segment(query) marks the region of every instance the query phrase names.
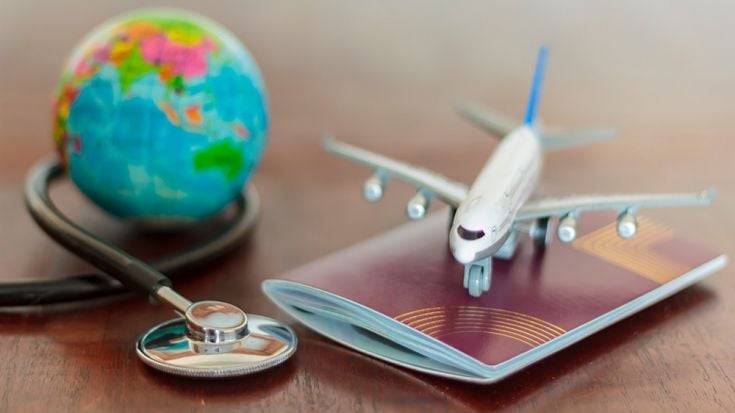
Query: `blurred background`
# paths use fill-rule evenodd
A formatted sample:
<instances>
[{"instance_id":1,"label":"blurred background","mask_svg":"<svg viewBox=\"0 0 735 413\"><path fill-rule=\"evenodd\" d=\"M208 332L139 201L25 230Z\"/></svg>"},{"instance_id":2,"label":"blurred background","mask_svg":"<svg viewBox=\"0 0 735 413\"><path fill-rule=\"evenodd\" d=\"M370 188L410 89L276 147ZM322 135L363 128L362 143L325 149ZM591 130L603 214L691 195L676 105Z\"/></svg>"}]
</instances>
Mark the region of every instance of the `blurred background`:
<instances>
[{"instance_id":1,"label":"blurred background","mask_svg":"<svg viewBox=\"0 0 735 413\"><path fill-rule=\"evenodd\" d=\"M728 42L734 31L729 20L733 7L728 1L706 1L693 6L665 1L594 3L580 1L549 2L427 1L382 1L360 2L328 1L290 2L275 1L155 2L150 1L46 2L3 0L0 9L0 185L17 187L30 163L51 150L50 100L62 65L75 44L102 21L127 10L154 5L181 7L208 15L232 30L248 47L260 65L268 87L272 119L270 145L256 179L264 190L296 194L302 202L292 212L309 218L330 204L324 201L342 185L355 186L355 194L368 172L321 154L320 137L326 130L345 140L435 169L459 180L471 181L496 142L454 115L453 105L471 100L516 117L522 116L537 48L542 42L551 45L551 58L540 111L543 123L558 127L613 126L621 131L616 141L550 154L544 174L543 192L690 191L714 185L725 191L717 201L735 207L735 199L726 195L733 175L729 167L735 121L731 111L735 90L735 57ZM396 184L397 196L387 196L391 220L370 220L376 232L401 222L404 198L411 190ZM375 210L354 198L338 208L357 208L355 213L375 217ZM734 227L729 216L700 224ZM310 184L320 188L322 194L309 197ZM695 210L692 225L707 214ZM664 216L679 216L681 211L661 211ZM357 232L350 241L365 237ZM323 161L332 168L317 168ZM350 222L350 214L338 219Z\"/></svg>"}]
</instances>

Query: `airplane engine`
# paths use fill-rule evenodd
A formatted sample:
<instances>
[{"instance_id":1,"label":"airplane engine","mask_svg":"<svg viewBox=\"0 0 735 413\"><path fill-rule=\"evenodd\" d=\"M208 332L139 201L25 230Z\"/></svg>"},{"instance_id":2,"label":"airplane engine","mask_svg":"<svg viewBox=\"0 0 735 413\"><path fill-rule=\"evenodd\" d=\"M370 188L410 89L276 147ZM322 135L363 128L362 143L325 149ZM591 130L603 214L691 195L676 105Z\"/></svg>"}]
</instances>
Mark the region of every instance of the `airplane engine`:
<instances>
[{"instance_id":1,"label":"airplane engine","mask_svg":"<svg viewBox=\"0 0 735 413\"><path fill-rule=\"evenodd\" d=\"M561 242L565 243L569 243L573 242L576 238L577 234L577 219L575 215L571 214L567 214L560 220L559 225L557 229L557 237Z\"/></svg>"},{"instance_id":2,"label":"airplane engine","mask_svg":"<svg viewBox=\"0 0 735 413\"><path fill-rule=\"evenodd\" d=\"M638 223L635 214L629 211L627 211L619 216L618 221L616 228L618 236L622 239L628 239L632 237L636 234L638 227Z\"/></svg>"},{"instance_id":3,"label":"airplane engine","mask_svg":"<svg viewBox=\"0 0 735 413\"><path fill-rule=\"evenodd\" d=\"M429 206L429 199L421 189L408 201L406 208L406 213L409 219L414 220L420 219L424 217Z\"/></svg>"},{"instance_id":4,"label":"airplane engine","mask_svg":"<svg viewBox=\"0 0 735 413\"><path fill-rule=\"evenodd\" d=\"M383 195L385 186L385 180L377 173L372 176L365 181L363 188L363 195L365 199L369 202L375 202L381 199Z\"/></svg>"}]
</instances>

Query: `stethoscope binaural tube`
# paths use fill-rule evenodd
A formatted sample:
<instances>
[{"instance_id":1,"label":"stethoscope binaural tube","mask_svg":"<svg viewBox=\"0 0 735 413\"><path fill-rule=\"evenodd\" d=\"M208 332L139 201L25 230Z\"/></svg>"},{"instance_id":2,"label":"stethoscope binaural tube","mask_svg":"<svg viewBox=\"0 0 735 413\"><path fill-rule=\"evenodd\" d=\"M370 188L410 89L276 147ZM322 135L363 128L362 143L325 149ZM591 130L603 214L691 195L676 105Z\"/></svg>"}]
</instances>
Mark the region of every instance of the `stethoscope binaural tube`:
<instances>
[{"instance_id":1,"label":"stethoscope binaural tube","mask_svg":"<svg viewBox=\"0 0 735 413\"><path fill-rule=\"evenodd\" d=\"M0 311L23 309L27 307L52 304L65 304L123 293L129 290L116 279L102 273L86 273L54 279L4 283L0 284ZM233 204L234 213L226 228L211 238L190 248L175 254L153 260L148 264L162 273L174 274L192 269L221 256L241 244L249 235L256 224L259 211L259 201L254 186L248 186ZM52 225L57 220L48 218L56 216L68 221L56 207L50 198L49 189L52 184L65 176L63 167L54 159L40 162L32 168L26 179L24 194L27 208L36 221L46 230L50 228L52 237L60 236ZM74 228L81 230L75 223L67 222Z\"/></svg>"},{"instance_id":2,"label":"stethoscope binaural tube","mask_svg":"<svg viewBox=\"0 0 735 413\"><path fill-rule=\"evenodd\" d=\"M157 301L165 302L183 317L160 324L139 337L136 347L137 354L145 364L171 374L198 377L227 377L253 373L278 365L292 356L297 346L296 336L289 327L269 318L246 313L234 305L217 301L202 301L193 303L173 290L171 280L153 267L89 233L66 218L51 200L48 189L51 182L64 173L58 162L41 162L31 170L26 182L25 199L28 210L39 226L52 238L67 249L123 283L126 287L144 292ZM247 207L243 198L238 201L239 212L238 217L227 231L203 244L165 262L159 263L160 267L176 267L211 259L233 247L255 224L258 209L257 198L253 188L249 187L246 193Z\"/></svg>"},{"instance_id":3,"label":"stethoscope binaural tube","mask_svg":"<svg viewBox=\"0 0 735 413\"><path fill-rule=\"evenodd\" d=\"M61 172L61 168L58 164L51 167L47 164L42 164L32 170L26 184L25 193L25 199L27 208L36 223L52 238L71 252L122 282L128 288L141 290L154 295L156 290L162 286L171 286L171 281L166 276L123 251L101 240L73 223L68 219L55 207L50 198L48 190L50 180Z\"/></svg>"}]
</instances>

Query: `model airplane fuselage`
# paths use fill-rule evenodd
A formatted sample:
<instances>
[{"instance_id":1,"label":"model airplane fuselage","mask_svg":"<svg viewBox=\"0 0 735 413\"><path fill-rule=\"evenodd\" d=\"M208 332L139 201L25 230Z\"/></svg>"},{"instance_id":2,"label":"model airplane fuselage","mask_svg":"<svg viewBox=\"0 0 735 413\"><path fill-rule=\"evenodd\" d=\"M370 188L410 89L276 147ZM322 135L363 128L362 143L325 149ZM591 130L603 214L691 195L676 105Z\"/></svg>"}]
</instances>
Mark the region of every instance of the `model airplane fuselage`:
<instances>
[{"instance_id":1,"label":"model airplane fuselage","mask_svg":"<svg viewBox=\"0 0 735 413\"><path fill-rule=\"evenodd\" d=\"M539 53L525 118L521 125L500 115L468 107L460 107L460 114L485 130L502 138L497 147L469 187L428 170L389 158L330 138L325 140L325 150L375 169L375 174L364 183L363 194L368 201L375 201L382 198L387 181L391 176L417 186L418 192L408 202L406 210L409 219L423 218L432 197L439 198L451 206L455 212L449 235L449 245L454 258L464 265L464 286L475 298L491 288L492 258L509 259L513 256L521 234L528 233L537 247L544 248L549 239L549 219L555 216L561 217L556 232L557 238L564 243L571 243L576 237L577 216L582 212L590 210L610 209L618 211L617 233L624 240L635 235L637 229L636 212L641 207L697 206L710 204L715 194L712 190L696 193L601 195L572 196L530 200L539 181L544 151L573 146L612 137L612 130L605 129L560 133L542 133L535 123L547 53L546 47L542 47Z\"/></svg>"},{"instance_id":2,"label":"model airplane fuselage","mask_svg":"<svg viewBox=\"0 0 735 413\"><path fill-rule=\"evenodd\" d=\"M490 257L499 251L510 235L517 213L533 193L536 187L542 166L542 150L538 136L532 129L524 126L516 129L502 140L485 165L470 188L466 198L457 208L449 236L449 245L454 256L460 263L467 264Z\"/></svg>"}]
</instances>

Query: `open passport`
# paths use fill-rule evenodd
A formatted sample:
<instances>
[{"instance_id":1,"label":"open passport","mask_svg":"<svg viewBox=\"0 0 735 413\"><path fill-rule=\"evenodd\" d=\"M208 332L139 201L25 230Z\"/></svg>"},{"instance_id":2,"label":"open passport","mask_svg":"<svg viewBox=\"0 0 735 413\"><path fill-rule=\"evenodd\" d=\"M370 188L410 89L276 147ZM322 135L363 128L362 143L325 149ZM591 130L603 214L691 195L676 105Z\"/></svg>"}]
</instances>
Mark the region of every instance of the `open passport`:
<instances>
[{"instance_id":1,"label":"open passport","mask_svg":"<svg viewBox=\"0 0 735 413\"><path fill-rule=\"evenodd\" d=\"M405 224L387 233L320 259L263 284L264 291L278 306L311 329L350 348L409 369L469 382L488 383L497 381L675 293L724 267L727 260L724 255L677 235L673 230L645 218L640 218L638 234L629 240L622 240L616 234L614 214L588 213L579 224L579 238L569 245L551 241L544 252L535 251L530 239L523 240L512 261L494 260L491 290L478 298L470 297L462 284L463 267L453 259L447 244L448 217L437 213L422 221Z\"/></svg>"}]
</instances>

